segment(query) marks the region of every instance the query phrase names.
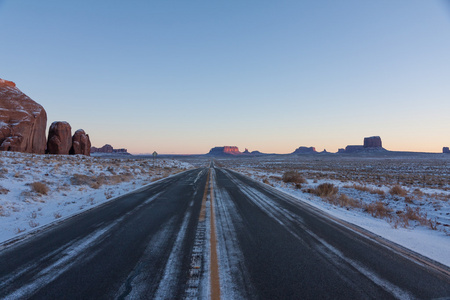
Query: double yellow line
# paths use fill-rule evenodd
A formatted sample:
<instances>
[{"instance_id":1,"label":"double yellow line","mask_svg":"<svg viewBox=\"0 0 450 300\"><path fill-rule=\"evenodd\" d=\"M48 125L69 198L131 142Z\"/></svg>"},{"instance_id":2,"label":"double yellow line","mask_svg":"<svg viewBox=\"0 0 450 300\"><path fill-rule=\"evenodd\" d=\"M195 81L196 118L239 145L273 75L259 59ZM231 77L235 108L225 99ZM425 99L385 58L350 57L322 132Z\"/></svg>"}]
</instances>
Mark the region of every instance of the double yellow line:
<instances>
[{"instance_id":1,"label":"double yellow line","mask_svg":"<svg viewBox=\"0 0 450 300\"><path fill-rule=\"evenodd\" d=\"M220 299L220 287L219 270L217 250L217 242L215 221L214 204L214 183L211 167L208 171L207 180L202 201L201 211L200 212L199 221L205 221L206 215L206 204L208 192L210 196L210 283L211 299L215 300Z\"/></svg>"}]
</instances>

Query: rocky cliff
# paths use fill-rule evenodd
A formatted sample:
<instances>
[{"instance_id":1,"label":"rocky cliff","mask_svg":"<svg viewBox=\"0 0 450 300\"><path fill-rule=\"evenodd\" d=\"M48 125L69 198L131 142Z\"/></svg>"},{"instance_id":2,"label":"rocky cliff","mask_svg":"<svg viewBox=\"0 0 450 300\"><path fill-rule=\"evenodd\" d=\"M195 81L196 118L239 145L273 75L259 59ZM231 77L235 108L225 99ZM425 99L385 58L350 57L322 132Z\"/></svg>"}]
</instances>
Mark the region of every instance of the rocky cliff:
<instances>
[{"instance_id":1,"label":"rocky cliff","mask_svg":"<svg viewBox=\"0 0 450 300\"><path fill-rule=\"evenodd\" d=\"M46 149L46 138L45 134L47 119L47 114L43 107L19 90L13 82L0 79L0 150L5 151L11 151L44 154Z\"/></svg>"}]
</instances>

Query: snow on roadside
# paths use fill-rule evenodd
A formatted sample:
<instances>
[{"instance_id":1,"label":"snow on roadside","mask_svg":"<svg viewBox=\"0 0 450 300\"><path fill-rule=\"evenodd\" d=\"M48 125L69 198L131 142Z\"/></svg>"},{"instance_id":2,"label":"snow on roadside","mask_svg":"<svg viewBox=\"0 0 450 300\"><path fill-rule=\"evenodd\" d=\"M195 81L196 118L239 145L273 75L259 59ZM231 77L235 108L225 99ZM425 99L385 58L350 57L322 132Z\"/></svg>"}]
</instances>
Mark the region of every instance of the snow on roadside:
<instances>
[{"instance_id":1,"label":"snow on roadside","mask_svg":"<svg viewBox=\"0 0 450 300\"><path fill-rule=\"evenodd\" d=\"M66 217L88 209L147 184L193 167L190 164L170 159L157 159L154 165L153 160L129 158L129 156L122 158L90 157L79 155L70 156L60 155L38 155L10 152L0 152L0 243L17 235L50 223L62 217Z\"/></svg>"},{"instance_id":2,"label":"snow on roadside","mask_svg":"<svg viewBox=\"0 0 450 300\"><path fill-rule=\"evenodd\" d=\"M281 181L281 174L276 173L262 172L254 169L248 168L235 168L235 170L244 174L258 181L262 181L283 192L284 192L329 214L340 219L356 225L398 244L450 267L450 239L448 227L450 223L449 217L450 211L450 202L445 200L440 202L437 210L436 205L431 205L435 199L428 205L425 197L432 194L426 194L420 203L417 199L411 202L406 202L399 196L394 197L388 194L389 187L382 187L380 188L388 193L383 196L363 192L350 187L349 183L344 184L340 181L326 180L313 182L308 181L301 189L296 188L294 184L287 184ZM432 230L427 226L423 226L417 221L410 221L408 226L399 226L388 222L383 218L375 218L361 208L342 207L328 202L324 199L311 193L306 193L305 189L317 187L320 183L332 183L340 188L340 193L345 193L351 195L369 203L373 203L384 197L386 202L390 205L393 212L404 208L404 205L411 207L419 206L429 217L439 220L438 230Z\"/></svg>"}]
</instances>

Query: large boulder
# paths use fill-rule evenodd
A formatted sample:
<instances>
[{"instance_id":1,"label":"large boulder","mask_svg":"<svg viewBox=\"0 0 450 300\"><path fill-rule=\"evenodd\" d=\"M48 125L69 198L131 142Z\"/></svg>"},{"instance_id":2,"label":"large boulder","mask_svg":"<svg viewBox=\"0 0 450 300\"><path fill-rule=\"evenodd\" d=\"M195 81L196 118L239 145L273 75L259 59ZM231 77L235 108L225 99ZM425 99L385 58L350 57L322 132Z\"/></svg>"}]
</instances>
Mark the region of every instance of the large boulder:
<instances>
[{"instance_id":1,"label":"large boulder","mask_svg":"<svg viewBox=\"0 0 450 300\"><path fill-rule=\"evenodd\" d=\"M34 101L18 89L14 82L0 79L0 151L13 151L31 153L44 154L46 147L46 138L45 133L47 120L47 116L46 112L42 106Z\"/></svg>"},{"instance_id":2,"label":"large boulder","mask_svg":"<svg viewBox=\"0 0 450 300\"><path fill-rule=\"evenodd\" d=\"M89 137L90 136L86 134L84 130L80 129L75 132L75 133L72 138L72 146L70 150L70 154L80 154L90 156L91 148L91 143Z\"/></svg>"},{"instance_id":3,"label":"large boulder","mask_svg":"<svg viewBox=\"0 0 450 300\"><path fill-rule=\"evenodd\" d=\"M72 145L72 140L71 127L68 122L61 121L57 121L52 123L49 129L47 145L47 152L50 154L55 154L68 155Z\"/></svg>"},{"instance_id":4,"label":"large boulder","mask_svg":"<svg viewBox=\"0 0 450 300\"><path fill-rule=\"evenodd\" d=\"M364 148L382 148L382 142L380 137L378 136L375 136L371 137L365 137L364 140Z\"/></svg>"}]
</instances>

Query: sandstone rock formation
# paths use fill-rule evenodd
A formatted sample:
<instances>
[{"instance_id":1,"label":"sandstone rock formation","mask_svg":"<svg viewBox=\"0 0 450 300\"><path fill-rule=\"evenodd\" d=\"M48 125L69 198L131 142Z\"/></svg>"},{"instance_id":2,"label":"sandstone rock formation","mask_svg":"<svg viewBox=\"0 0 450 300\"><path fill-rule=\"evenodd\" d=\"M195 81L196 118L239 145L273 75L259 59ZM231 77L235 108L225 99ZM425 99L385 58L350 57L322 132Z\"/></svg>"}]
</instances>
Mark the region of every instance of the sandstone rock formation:
<instances>
[{"instance_id":1,"label":"sandstone rock formation","mask_svg":"<svg viewBox=\"0 0 450 300\"><path fill-rule=\"evenodd\" d=\"M364 148L381 148L382 146L382 142L380 137L378 136L374 136L372 137L365 137L364 140Z\"/></svg>"},{"instance_id":2,"label":"sandstone rock formation","mask_svg":"<svg viewBox=\"0 0 450 300\"><path fill-rule=\"evenodd\" d=\"M448 147L443 147L443 153L450 153L450 148Z\"/></svg>"},{"instance_id":3,"label":"sandstone rock formation","mask_svg":"<svg viewBox=\"0 0 450 300\"><path fill-rule=\"evenodd\" d=\"M90 136L86 134L84 130L80 129L75 132L75 133L72 138L72 146L70 150L70 154L80 154L90 156L91 148L91 143L89 137Z\"/></svg>"},{"instance_id":4,"label":"sandstone rock formation","mask_svg":"<svg viewBox=\"0 0 450 300\"><path fill-rule=\"evenodd\" d=\"M106 143L103 147L99 148L95 147L91 147L91 153L113 153L113 147L111 145L107 144Z\"/></svg>"},{"instance_id":5,"label":"sandstone rock formation","mask_svg":"<svg viewBox=\"0 0 450 300\"><path fill-rule=\"evenodd\" d=\"M50 154L57 154L68 155L72 145L72 141L71 126L66 122L61 121L57 121L52 123L49 129L47 145L47 152Z\"/></svg>"},{"instance_id":6,"label":"sandstone rock formation","mask_svg":"<svg viewBox=\"0 0 450 300\"><path fill-rule=\"evenodd\" d=\"M95 147L91 147L90 151L91 155L93 153L99 153L116 154L122 154L131 155L127 150L126 148L114 149L111 145L107 144L100 148Z\"/></svg>"},{"instance_id":7,"label":"sandstone rock formation","mask_svg":"<svg viewBox=\"0 0 450 300\"><path fill-rule=\"evenodd\" d=\"M302 146L298 148L292 153L295 154L313 154L318 152L316 150L315 147L306 147Z\"/></svg>"},{"instance_id":8,"label":"sandstone rock formation","mask_svg":"<svg viewBox=\"0 0 450 300\"><path fill-rule=\"evenodd\" d=\"M243 154L250 154L249 150L246 148L245 147L245 152L244 150Z\"/></svg>"},{"instance_id":9,"label":"sandstone rock formation","mask_svg":"<svg viewBox=\"0 0 450 300\"><path fill-rule=\"evenodd\" d=\"M47 119L47 115L45 109L19 90L13 82L0 79L0 151L11 151L44 154L46 147L46 139L45 134Z\"/></svg>"},{"instance_id":10,"label":"sandstone rock formation","mask_svg":"<svg viewBox=\"0 0 450 300\"><path fill-rule=\"evenodd\" d=\"M225 146L221 147L215 147L210 150L209 154L212 155L238 155L242 154L236 146Z\"/></svg>"}]
</instances>

